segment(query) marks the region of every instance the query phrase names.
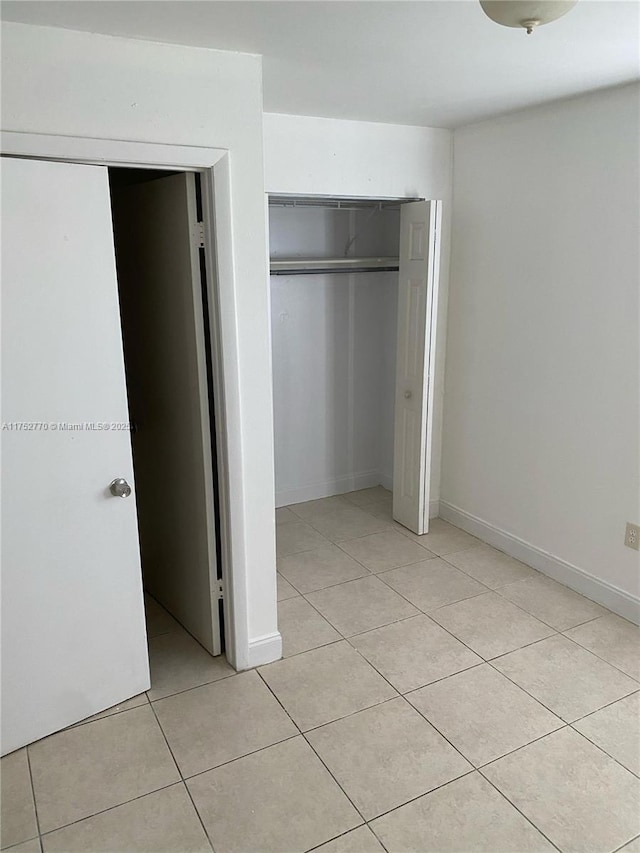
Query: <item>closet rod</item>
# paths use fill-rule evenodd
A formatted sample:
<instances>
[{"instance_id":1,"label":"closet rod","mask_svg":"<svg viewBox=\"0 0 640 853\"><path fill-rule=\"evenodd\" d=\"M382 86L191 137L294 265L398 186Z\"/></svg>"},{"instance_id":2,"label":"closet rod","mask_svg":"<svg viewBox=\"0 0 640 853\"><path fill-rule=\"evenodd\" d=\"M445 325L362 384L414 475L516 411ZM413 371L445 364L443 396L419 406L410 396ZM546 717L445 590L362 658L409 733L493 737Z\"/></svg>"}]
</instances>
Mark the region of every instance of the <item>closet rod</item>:
<instances>
[{"instance_id":1,"label":"closet rod","mask_svg":"<svg viewBox=\"0 0 640 853\"><path fill-rule=\"evenodd\" d=\"M399 268L399 258L387 258L355 257L353 258L304 259L284 259L272 258L270 262L270 274L275 275L301 275L370 272L397 272Z\"/></svg>"}]
</instances>

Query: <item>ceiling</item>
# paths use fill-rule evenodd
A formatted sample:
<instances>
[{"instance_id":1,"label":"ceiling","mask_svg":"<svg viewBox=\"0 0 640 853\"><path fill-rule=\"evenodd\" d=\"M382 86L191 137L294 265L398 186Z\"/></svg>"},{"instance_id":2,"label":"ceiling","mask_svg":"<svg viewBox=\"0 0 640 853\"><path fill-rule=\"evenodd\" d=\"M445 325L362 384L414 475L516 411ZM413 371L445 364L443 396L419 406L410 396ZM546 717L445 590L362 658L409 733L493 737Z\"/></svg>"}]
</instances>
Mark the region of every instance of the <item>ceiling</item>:
<instances>
[{"instance_id":1,"label":"ceiling","mask_svg":"<svg viewBox=\"0 0 640 853\"><path fill-rule=\"evenodd\" d=\"M7 20L172 43L263 54L265 111L428 126L454 127L527 106L637 79L640 75L640 3L635 0L582 0L564 17L527 36L524 31L498 26L485 16L476 0L361 0L316 2L312 0L207 2L140 0L86 0L31 2L4 0L0 16Z\"/></svg>"}]
</instances>

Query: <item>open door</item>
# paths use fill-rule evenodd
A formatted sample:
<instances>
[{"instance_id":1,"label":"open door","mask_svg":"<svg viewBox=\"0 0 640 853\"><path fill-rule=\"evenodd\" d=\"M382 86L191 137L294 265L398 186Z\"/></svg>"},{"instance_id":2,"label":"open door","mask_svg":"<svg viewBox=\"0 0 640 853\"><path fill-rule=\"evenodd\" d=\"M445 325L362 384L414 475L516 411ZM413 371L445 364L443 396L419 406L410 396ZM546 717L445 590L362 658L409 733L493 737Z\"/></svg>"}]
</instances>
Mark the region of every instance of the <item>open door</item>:
<instances>
[{"instance_id":1,"label":"open door","mask_svg":"<svg viewBox=\"0 0 640 853\"><path fill-rule=\"evenodd\" d=\"M401 209L396 386L394 453L393 518L415 533L422 535L428 532L429 518L429 495L433 408L433 379L438 288L441 201L425 201L403 204Z\"/></svg>"},{"instance_id":2,"label":"open door","mask_svg":"<svg viewBox=\"0 0 640 853\"><path fill-rule=\"evenodd\" d=\"M111 187L130 411L135 428L132 438L135 470L138 483L138 510L144 586L213 656L221 653L215 493L211 366L204 320L202 282L204 253L197 213L196 176L192 173L182 173Z\"/></svg>"},{"instance_id":3,"label":"open door","mask_svg":"<svg viewBox=\"0 0 640 853\"><path fill-rule=\"evenodd\" d=\"M107 171L105 167L2 158L2 488L2 755L149 689L149 675L131 450ZM128 499L113 494L110 487L115 479L127 480L112 487Z\"/></svg>"}]
</instances>

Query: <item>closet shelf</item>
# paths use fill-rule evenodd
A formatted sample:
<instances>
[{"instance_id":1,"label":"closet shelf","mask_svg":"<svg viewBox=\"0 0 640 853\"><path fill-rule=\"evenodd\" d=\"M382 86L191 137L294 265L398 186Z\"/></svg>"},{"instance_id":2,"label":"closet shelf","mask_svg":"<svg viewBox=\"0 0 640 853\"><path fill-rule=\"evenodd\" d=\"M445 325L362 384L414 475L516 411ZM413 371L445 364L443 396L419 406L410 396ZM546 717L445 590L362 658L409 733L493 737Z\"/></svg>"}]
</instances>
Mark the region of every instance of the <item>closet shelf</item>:
<instances>
[{"instance_id":1,"label":"closet shelf","mask_svg":"<svg viewBox=\"0 0 640 853\"><path fill-rule=\"evenodd\" d=\"M272 195L269 198L269 207L309 207L351 211L372 209L383 210L399 210L401 205L417 201L425 200L419 197L393 197L379 198L348 196L341 197L324 195L302 196L287 194Z\"/></svg>"},{"instance_id":2,"label":"closet shelf","mask_svg":"<svg viewBox=\"0 0 640 853\"><path fill-rule=\"evenodd\" d=\"M349 257L344 258L309 259L299 258L270 258L270 275L298 275L369 272L375 271L384 272L399 271L399 259L395 257Z\"/></svg>"}]
</instances>

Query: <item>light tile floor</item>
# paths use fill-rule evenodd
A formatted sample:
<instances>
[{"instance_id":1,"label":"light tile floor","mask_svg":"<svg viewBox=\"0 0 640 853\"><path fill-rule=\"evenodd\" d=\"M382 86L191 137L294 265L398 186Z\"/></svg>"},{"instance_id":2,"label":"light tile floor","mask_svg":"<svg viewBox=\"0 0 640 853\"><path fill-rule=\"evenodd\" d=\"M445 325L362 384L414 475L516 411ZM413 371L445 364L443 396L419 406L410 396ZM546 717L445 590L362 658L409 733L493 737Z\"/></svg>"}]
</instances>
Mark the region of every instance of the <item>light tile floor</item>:
<instances>
[{"instance_id":1,"label":"light tile floor","mask_svg":"<svg viewBox=\"0 0 640 853\"><path fill-rule=\"evenodd\" d=\"M640 629L441 520L433 520L430 534L420 538L392 521L390 495L380 487L278 510L278 598L283 660L239 675L222 658L212 659L154 600L147 601L152 690L2 759L2 847L18 853L196 853L292 853L313 850L323 853L529 853L639 853L640 841Z\"/></svg>"}]
</instances>

